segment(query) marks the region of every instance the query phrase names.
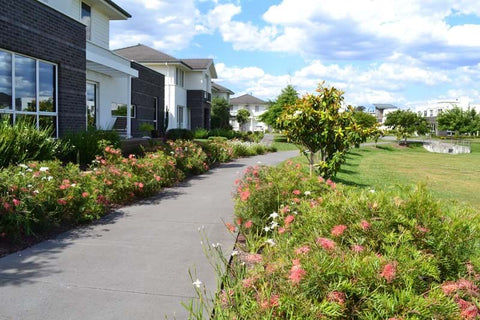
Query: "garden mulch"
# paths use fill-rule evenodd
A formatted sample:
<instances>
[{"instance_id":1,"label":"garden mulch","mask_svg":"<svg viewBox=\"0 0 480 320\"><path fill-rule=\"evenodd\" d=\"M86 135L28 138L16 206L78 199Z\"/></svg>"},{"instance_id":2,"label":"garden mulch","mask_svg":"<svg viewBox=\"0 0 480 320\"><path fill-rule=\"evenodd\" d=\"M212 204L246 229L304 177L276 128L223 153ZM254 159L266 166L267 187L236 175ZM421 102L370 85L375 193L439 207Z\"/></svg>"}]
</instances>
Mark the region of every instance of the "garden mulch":
<instances>
[{"instance_id":1,"label":"garden mulch","mask_svg":"<svg viewBox=\"0 0 480 320\"><path fill-rule=\"evenodd\" d=\"M226 255L230 254L236 239L228 232L223 223L232 221L234 180L240 177L247 167L258 163L274 165L298 154L297 150L235 160L219 166L202 175L196 176L163 191L156 196L117 210L95 223L63 233L54 238L9 255L0 259L0 319L73 319L162 319L166 316L170 319L188 319L188 313L180 304L196 298L188 270L204 283L207 289L213 293L216 288L215 274L203 252L201 241L203 233L211 243L221 243Z\"/></svg>"}]
</instances>

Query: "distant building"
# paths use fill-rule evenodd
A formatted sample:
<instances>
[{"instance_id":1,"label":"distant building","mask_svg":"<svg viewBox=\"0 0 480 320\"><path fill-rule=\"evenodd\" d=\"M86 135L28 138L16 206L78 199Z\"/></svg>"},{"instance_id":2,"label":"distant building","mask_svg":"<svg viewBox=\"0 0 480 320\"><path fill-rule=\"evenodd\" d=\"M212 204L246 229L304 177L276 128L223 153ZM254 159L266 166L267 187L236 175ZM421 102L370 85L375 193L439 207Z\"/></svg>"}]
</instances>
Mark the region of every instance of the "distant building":
<instances>
[{"instance_id":1,"label":"distant building","mask_svg":"<svg viewBox=\"0 0 480 320\"><path fill-rule=\"evenodd\" d=\"M236 116L239 110L244 109L248 110L250 113L250 118L248 122L244 125L243 130L248 131L267 131L269 126L259 120L259 116L265 112L268 108L268 103L249 94L246 94L232 99L231 98L230 102L232 106L230 111L231 117L230 123L235 131L240 131L241 128L236 120Z\"/></svg>"},{"instance_id":2,"label":"distant building","mask_svg":"<svg viewBox=\"0 0 480 320\"><path fill-rule=\"evenodd\" d=\"M211 85L212 87L212 97L215 98L224 98L229 104L230 102L230 96L234 94L234 92L227 88L220 85L219 84L212 81Z\"/></svg>"},{"instance_id":3,"label":"distant building","mask_svg":"<svg viewBox=\"0 0 480 320\"><path fill-rule=\"evenodd\" d=\"M386 115L390 112L394 111L398 109L397 107L391 104L374 104L375 110L375 117L377 118L377 122L381 124L382 125L384 124L386 117Z\"/></svg>"}]
</instances>

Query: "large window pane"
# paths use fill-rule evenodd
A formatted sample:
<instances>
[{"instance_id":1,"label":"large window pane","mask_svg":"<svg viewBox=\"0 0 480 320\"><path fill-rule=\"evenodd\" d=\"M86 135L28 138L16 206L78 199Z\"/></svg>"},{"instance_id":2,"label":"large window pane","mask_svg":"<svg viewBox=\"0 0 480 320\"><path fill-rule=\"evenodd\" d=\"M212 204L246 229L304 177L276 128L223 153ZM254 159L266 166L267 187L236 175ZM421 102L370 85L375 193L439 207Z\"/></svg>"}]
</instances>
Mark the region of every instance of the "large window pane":
<instances>
[{"instance_id":1,"label":"large window pane","mask_svg":"<svg viewBox=\"0 0 480 320\"><path fill-rule=\"evenodd\" d=\"M96 127L96 109L97 93L96 84L91 83L87 83L86 86L86 98L87 120L87 126L90 127Z\"/></svg>"},{"instance_id":2,"label":"large window pane","mask_svg":"<svg viewBox=\"0 0 480 320\"><path fill-rule=\"evenodd\" d=\"M46 112L55 112L55 66L51 64L40 61L39 64L39 110Z\"/></svg>"},{"instance_id":3,"label":"large window pane","mask_svg":"<svg viewBox=\"0 0 480 320\"><path fill-rule=\"evenodd\" d=\"M6 52L0 51L0 109L12 109L12 58L11 54Z\"/></svg>"},{"instance_id":4,"label":"large window pane","mask_svg":"<svg viewBox=\"0 0 480 320\"><path fill-rule=\"evenodd\" d=\"M27 111L36 112L36 64L35 60L30 58L18 55L15 55L15 105L17 111Z\"/></svg>"},{"instance_id":5,"label":"large window pane","mask_svg":"<svg viewBox=\"0 0 480 320\"><path fill-rule=\"evenodd\" d=\"M30 115L20 114L16 114L16 117L15 122L18 123L26 123L30 125L32 125L36 127L37 123L37 119L36 115Z\"/></svg>"},{"instance_id":6,"label":"large window pane","mask_svg":"<svg viewBox=\"0 0 480 320\"><path fill-rule=\"evenodd\" d=\"M84 3L82 3L82 8L81 15L82 21L86 26L86 39L89 40L91 39L91 7Z\"/></svg>"}]
</instances>

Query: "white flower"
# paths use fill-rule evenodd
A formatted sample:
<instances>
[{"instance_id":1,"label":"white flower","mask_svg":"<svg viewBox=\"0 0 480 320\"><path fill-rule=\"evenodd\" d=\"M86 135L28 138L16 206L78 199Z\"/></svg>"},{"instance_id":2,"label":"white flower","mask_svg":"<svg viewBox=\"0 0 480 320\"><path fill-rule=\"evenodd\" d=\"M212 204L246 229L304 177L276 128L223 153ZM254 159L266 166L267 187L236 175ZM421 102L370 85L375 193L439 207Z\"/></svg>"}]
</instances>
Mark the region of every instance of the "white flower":
<instances>
[{"instance_id":1,"label":"white flower","mask_svg":"<svg viewBox=\"0 0 480 320\"><path fill-rule=\"evenodd\" d=\"M265 241L267 243L271 245L271 246L275 246L276 244L273 239L269 239Z\"/></svg>"},{"instance_id":2,"label":"white flower","mask_svg":"<svg viewBox=\"0 0 480 320\"><path fill-rule=\"evenodd\" d=\"M311 192L310 191L306 191L305 190L304 195L307 196L311 195Z\"/></svg>"},{"instance_id":3,"label":"white flower","mask_svg":"<svg viewBox=\"0 0 480 320\"><path fill-rule=\"evenodd\" d=\"M32 186L33 185L29 184L28 183L27 188L31 188Z\"/></svg>"},{"instance_id":4,"label":"white flower","mask_svg":"<svg viewBox=\"0 0 480 320\"><path fill-rule=\"evenodd\" d=\"M278 217L279 216L277 212L274 212L268 216L273 219L274 219Z\"/></svg>"},{"instance_id":5,"label":"white flower","mask_svg":"<svg viewBox=\"0 0 480 320\"><path fill-rule=\"evenodd\" d=\"M49 181L51 181L53 178L53 176L48 176L47 179Z\"/></svg>"},{"instance_id":6,"label":"white flower","mask_svg":"<svg viewBox=\"0 0 480 320\"><path fill-rule=\"evenodd\" d=\"M262 164L262 162L261 161L257 161L257 164Z\"/></svg>"},{"instance_id":7,"label":"white flower","mask_svg":"<svg viewBox=\"0 0 480 320\"><path fill-rule=\"evenodd\" d=\"M233 250L231 254L233 256L235 256L239 254L238 250Z\"/></svg>"},{"instance_id":8,"label":"white flower","mask_svg":"<svg viewBox=\"0 0 480 320\"><path fill-rule=\"evenodd\" d=\"M294 115L295 117L301 115L302 113L302 111L298 110L297 109L294 113Z\"/></svg>"},{"instance_id":9,"label":"white flower","mask_svg":"<svg viewBox=\"0 0 480 320\"><path fill-rule=\"evenodd\" d=\"M26 175L22 172L17 173L22 176L24 176Z\"/></svg>"},{"instance_id":10,"label":"white flower","mask_svg":"<svg viewBox=\"0 0 480 320\"><path fill-rule=\"evenodd\" d=\"M34 171L33 170L29 168L25 171L30 172Z\"/></svg>"},{"instance_id":11,"label":"white flower","mask_svg":"<svg viewBox=\"0 0 480 320\"><path fill-rule=\"evenodd\" d=\"M26 169L28 168L28 166L24 164L19 164L18 166L23 168Z\"/></svg>"},{"instance_id":12,"label":"white flower","mask_svg":"<svg viewBox=\"0 0 480 320\"><path fill-rule=\"evenodd\" d=\"M265 232L269 232L270 231L270 227L267 226L263 228Z\"/></svg>"},{"instance_id":13,"label":"white flower","mask_svg":"<svg viewBox=\"0 0 480 320\"><path fill-rule=\"evenodd\" d=\"M203 284L202 283L197 277L196 281L193 282L192 285L198 288L201 288L199 287Z\"/></svg>"},{"instance_id":14,"label":"white flower","mask_svg":"<svg viewBox=\"0 0 480 320\"><path fill-rule=\"evenodd\" d=\"M39 190L34 190L33 193L38 194L39 192Z\"/></svg>"},{"instance_id":15,"label":"white flower","mask_svg":"<svg viewBox=\"0 0 480 320\"><path fill-rule=\"evenodd\" d=\"M77 185L74 183L70 185L72 186L70 187L75 187Z\"/></svg>"},{"instance_id":16,"label":"white flower","mask_svg":"<svg viewBox=\"0 0 480 320\"><path fill-rule=\"evenodd\" d=\"M371 193L375 193L375 191L376 190L372 189L368 191Z\"/></svg>"},{"instance_id":17,"label":"white flower","mask_svg":"<svg viewBox=\"0 0 480 320\"><path fill-rule=\"evenodd\" d=\"M47 167L40 167L39 171L44 172L49 170L49 168Z\"/></svg>"},{"instance_id":18,"label":"white flower","mask_svg":"<svg viewBox=\"0 0 480 320\"><path fill-rule=\"evenodd\" d=\"M277 227L278 225L278 223L274 221L272 221L270 228L273 229Z\"/></svg>"},{"instance_id":19,"label":"white flower","mask_svg":"<svg viewBox=\"0 0 480 320\"><path fill-rule=\"evenodd\" d=\"M221 247L221 244L219 243L215 243L217 244L212 244L212 247L215 248Z\"/></svg>"}]
</instances>

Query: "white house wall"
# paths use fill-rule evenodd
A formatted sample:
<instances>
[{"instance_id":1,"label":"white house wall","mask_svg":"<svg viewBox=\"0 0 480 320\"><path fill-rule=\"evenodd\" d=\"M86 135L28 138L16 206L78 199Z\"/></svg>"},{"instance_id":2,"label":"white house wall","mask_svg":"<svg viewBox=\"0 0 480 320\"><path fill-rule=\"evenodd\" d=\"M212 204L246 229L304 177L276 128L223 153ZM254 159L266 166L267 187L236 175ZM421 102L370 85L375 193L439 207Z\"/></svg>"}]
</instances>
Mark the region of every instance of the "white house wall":
<instances>
[{"instance_id":1,"label":"white house wall","mask_svg":"<svg viewBox=\"0 0 480 320\"><path fill-rule=\"evenodd\" d=\"M210 85L211 81L210 73L208 72L194 71L186 71L185 74L185 87L189 90L202 90L211 93L211 89L209 83ZM208 75L208 81L205 77L205 75Z\"/></svg>"},{"instance_id":2,"label":"white house wall","mask_svg":"<svg viewBox=\"0 0 480 320\"><path fill-rule=\"evenodd\" d=\"M96 72L87 69L87 81L93 82L97 84L97 120L98 128L108 130L112 128L114 124L114 118L111 114L111 109L112 103L128 104L128 77L119 78L115 78Z\"/></svg>"},{"instance_id":3,"label":"white house wall","mask_svg":"<svg viewBox=\"0 0 480 320\"><path fill-rule=\"evenodd\" d=\"M109 20L107 16L92 6L91 11L92 18L91 19L91 41L96 44L105 48L109 49Z\"/></svg>"}]
</instances>

